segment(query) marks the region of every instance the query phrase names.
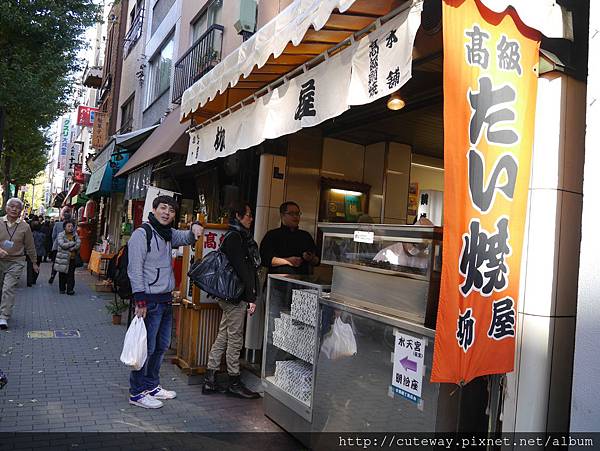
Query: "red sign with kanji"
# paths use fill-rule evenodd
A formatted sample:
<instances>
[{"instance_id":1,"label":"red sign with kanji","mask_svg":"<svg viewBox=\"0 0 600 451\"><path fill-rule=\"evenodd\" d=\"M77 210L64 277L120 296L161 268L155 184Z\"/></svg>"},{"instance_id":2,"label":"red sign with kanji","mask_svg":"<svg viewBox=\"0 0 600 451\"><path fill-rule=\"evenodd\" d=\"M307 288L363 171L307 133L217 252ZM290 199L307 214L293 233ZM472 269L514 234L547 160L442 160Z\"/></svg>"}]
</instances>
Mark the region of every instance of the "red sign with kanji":
<instances>
[{"instance_id":1,"label":"red sign with kanji","mask_svg":"<svg viewBox=\"0 0 600 451\"><path fill-rule=\"evenodd\" d=\"M97 108L86 106L81 105L78 106L77 119L77 125L87 126L88 127L92 127L94 124L95 115L98 110Z\"/></svg>"}]
</instances>

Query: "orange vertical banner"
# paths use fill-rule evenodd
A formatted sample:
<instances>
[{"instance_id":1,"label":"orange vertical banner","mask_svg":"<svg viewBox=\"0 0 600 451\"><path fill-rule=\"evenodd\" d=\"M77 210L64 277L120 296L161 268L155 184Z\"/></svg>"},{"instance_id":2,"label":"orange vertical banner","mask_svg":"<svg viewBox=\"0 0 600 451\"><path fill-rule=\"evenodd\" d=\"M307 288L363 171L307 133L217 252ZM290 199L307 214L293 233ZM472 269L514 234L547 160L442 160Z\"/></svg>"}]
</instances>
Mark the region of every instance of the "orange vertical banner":
<instances>
[{"instance_id":1,"label":"orange vertical banner","mask_svg":"<svg viewBox=\"0 0 600 451\"><path fill-rule=\"evenodd\" d=\"M431 382L465 384L478 376L511 372L514 368L514 359L519 281L530 174L536 99L540 35L523 24L512 8L500 15L489 11L476 0L443 0L444 94L445 209L442 276Z\"/></svg>"}]
</instances>

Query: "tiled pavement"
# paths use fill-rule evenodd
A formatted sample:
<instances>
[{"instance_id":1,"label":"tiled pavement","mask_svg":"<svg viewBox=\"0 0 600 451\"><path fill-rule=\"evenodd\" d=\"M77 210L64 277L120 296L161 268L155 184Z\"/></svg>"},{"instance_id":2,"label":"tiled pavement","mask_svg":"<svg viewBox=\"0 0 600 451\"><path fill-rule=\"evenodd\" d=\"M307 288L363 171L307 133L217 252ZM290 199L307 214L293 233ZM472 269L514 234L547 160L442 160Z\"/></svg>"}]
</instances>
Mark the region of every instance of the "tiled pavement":
<instances>
[{"instance_id":1,"label":"tiled pavement","mask_svg":"<svg viewBox=\"0 0 600 451\"><path fill-rule=\"evenodd\" d=\"M245 400L219 395L203 396L199 385L187 385L179 369L165 360L161 372L161 381L164 386L177 391L178 396L175 400L167 401L162 409L148 410L127 404L128 381L129 371L118 361L126 327L112 325L104 306L110 295L95 292L92 287L96 279L84 270L76 270L76 296L59 295L57 281L51 287L48 283L50 263L43 263L38 284L31 288L22 286L19 290L9 330L0 332L0 367L8 376L9 382L0 393L0 438L6 432L93 432L216 432L225 431L248 432L281 432L280 428L263 415L262 400ZM32 339L27 336L28 331L60 330L79 330L81 338L47 339ZM286 435L290 445L295 442Z\"/></svg>"}]
</instances>

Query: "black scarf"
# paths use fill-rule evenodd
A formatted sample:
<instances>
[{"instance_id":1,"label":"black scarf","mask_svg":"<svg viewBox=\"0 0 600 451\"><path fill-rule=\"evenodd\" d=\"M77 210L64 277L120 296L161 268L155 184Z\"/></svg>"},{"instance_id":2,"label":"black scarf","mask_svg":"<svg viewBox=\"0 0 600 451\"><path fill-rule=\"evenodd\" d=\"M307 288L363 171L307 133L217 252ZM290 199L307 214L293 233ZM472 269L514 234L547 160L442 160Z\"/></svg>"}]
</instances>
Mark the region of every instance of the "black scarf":
<instances>
[{"instance_id":1,"label":"black scarf","mask_svg":"<svg viewBox=\"0 0 600 451\"><path fill-rule=\"evenodd\" d=\"M261 264L261 260L258 245L251 235L249 230L244 227L237 219L232 219L234 220L230 220L229 230L238 232L242 236L242 241L247 248L251 263L252 263L255 269L259 268Z\"/></svg>"},{"instance_id":2,"label":"black scarf","mask_svg":"<svg viewBox=\"0 0 600 451\"><path fill-rule=\"evenodd\" d=\"M150 224L163 239L168 242L172 241L172 229L170 225L165 226L161 224L152 212L150 212L148 218Z\"/></svg>"}]
</instances>

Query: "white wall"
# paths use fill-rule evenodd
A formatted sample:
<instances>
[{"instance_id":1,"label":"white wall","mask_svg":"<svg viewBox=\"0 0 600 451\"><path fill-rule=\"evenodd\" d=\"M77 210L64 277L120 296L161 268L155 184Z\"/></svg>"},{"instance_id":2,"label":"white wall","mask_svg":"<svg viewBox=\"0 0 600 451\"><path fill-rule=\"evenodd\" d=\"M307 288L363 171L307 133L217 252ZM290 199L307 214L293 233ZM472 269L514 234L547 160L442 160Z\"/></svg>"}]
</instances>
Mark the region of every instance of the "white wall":
<instances>
[{"instance_id":1,"label":"white wall","mask_svg":"<svg viewBox=\"0 0 600 451\"><path fill-rule=\"evenodd\" d=\"M518 310L515 371L508 375L503 427L505 432L538 432L567 430L574 341L582 199L582 175L584 150L585 98L585 84L563 74L549 73L539 78L531 178L529 192L528 219L526 226Z\"/></svg>"},{"instance_id":2,"label":"white wall","mask_svg":"<svg viewBox=\"0 0 600 451\"><path fill-rule=\"evenodd\" d=\"M590 33L589 62L587 84L587 118L585 162L583 192L584 196L582 222L582 232L576 324L576 334L571 407L571 421L570 430L574 432L600 431L600 359L598 355L598 340L600 336L600 274L598 267L600 252L600 241L597 237L597 231L600 220L600 210L597 205L600 194L600 154L597 149L600 138L600 101L600 62L598 58L600 51L600 9L600 1L590 1Z\"/></svg>"}]
</instances>

